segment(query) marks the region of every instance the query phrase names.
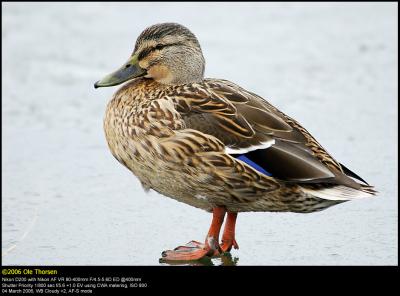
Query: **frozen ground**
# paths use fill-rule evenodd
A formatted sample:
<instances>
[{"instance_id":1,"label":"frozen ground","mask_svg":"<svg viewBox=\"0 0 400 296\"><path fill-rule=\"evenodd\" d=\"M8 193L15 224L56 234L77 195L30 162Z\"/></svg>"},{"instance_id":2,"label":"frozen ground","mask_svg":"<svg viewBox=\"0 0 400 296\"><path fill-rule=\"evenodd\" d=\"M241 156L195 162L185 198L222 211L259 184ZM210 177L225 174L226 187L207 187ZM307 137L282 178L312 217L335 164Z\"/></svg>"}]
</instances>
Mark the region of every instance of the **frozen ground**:
<instances>
[{"instance_id":1,"label":"frozen ground","mask_svg":"<svg viewBox=\"0 0 400 296\"><path fill-rule=\"evenodd\" d=\"M137 36L147 25L171 20L186 25L198 36L207 61L206 76L228 79L264 97L303 124L329 152L376 187L380 194L374 199L345 203L321 212L306 215L289 213L248 213L239 215L236 235L241 249L231 254L238 265L398 265L397 157L397 70L397 3L322 4L170 3L93 4L51 3L42 4L2 3L2 161L2 263L8 265L157 265L161 250L169 249L193 239L202 240L208 229L211 215L152 192L145 194L136 178L113 158L107 148L102 127L102 120L107 102L116 88L94 90L93 83L122 64L131 52ZM213 264L226 264L216 259Z\"/></svg>"}]
</instances>

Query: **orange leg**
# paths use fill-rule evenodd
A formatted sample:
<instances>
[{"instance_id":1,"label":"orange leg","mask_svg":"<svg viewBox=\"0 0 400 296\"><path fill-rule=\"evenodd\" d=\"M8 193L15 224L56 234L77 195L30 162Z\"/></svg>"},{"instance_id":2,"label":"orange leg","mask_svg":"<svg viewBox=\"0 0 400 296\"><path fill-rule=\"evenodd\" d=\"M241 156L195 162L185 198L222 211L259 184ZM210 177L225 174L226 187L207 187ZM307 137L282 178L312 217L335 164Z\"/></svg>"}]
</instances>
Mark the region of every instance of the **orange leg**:
<instances>
[{"instance_id":1,"label":"orange leg","mask_svg":"<svg viewBox=\"0 0 400 296\"><path fill-rule=\"evenodd\" d=\"M162 256L164 260L186 261L191 260L197 260L202 258L206 256L216 256L220 254L219 239L219 235L221 227L225 217L226 209L222 207L217 207L213 209L213 216L211 225L209 230L204 244L200 243L196 241L192 241L184 246L179 246L173 250L169 250L162 252Z\"/></svg>"},{"instance_id":2,"label":"orange leg","mask_svg":"<svg viewBox=\"0 0 400 296\"><path fill-rule=\"evenodd\" d=\"M235 239L235 227L237 215L237 213L228 212L224 230L222 238L221 249L224 252L228 252L231 250L232 246L236 249L240 249Z\"/></svg>"}]
</instances>

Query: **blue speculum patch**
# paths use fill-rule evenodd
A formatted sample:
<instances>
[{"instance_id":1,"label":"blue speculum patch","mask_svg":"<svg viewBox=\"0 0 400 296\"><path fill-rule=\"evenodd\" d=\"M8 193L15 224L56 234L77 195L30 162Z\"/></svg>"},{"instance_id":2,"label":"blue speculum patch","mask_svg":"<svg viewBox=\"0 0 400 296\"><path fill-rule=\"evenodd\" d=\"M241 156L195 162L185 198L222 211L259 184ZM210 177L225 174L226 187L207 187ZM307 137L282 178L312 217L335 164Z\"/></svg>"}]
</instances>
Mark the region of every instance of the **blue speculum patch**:
<instances>
[{"instance_id":1,"label":"blue speculum patch","mask_svg":"<svg viewBox=\"0 0 400 296\"><path fill-rule=\"evenodd\" d=\"M262 173L268 176L272 176L272 174L268 172L263 168L259 165L253 161L251 160L243 154L241 155L234 158L236 158L244 162L253 168Z\"/></svg>"}]
</instances>

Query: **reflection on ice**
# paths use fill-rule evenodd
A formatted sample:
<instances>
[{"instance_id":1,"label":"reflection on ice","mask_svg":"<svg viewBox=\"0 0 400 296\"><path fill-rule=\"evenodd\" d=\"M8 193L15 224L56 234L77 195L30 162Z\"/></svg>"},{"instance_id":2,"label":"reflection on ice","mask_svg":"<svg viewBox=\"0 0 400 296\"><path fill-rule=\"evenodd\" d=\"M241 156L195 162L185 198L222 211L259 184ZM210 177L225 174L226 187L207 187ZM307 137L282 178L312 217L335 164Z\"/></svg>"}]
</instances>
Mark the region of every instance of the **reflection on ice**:
<instances>
[{"instance_id":1,"label":"reflection on ice","mask_svg":"<svg viewBox=\"0 0 400 296\"><path fill-rule=\"evenodd\" d=\"M213 257L205 257L199 260L191 261L173 261L165 260L164 258L160 258L159 261L160 265L181 266L236 266L239 260L240 259L236 256L232 257L232 254L228 253L223 253L222 255Z\"/></svg>"}]
</instances>

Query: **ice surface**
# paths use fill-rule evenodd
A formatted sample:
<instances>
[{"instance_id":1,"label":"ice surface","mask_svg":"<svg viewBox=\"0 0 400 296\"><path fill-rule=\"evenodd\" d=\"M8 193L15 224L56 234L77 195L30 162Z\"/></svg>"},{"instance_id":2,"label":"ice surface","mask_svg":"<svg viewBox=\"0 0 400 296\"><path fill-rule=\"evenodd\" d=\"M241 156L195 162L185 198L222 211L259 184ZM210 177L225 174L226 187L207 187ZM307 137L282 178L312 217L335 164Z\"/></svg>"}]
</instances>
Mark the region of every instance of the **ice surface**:
<instances>
[{"instance_id":1,"label":"ice surface","mask_svg":"<svg viewBox=\"0 0 400 296\"><path fill-rule=\"evenodd\" d=\"M271 213L245 213L238 216L237 239L241 249L231 252L238 265L397 265L397 220L397 107L398 88L397 3L322 4L218 3L128 3L124 4L104 3L2 3L3 22L2 31L2 149L2 263L14 265L157 265L161 251L195 239L204 240L210 221L210 214L177 202L153 192L144 193L137 179L111 156L104 138L102 122L106 104L116 88L93 89L94 82L120 66L130 54L137 36L146 26L165 21L179 22L191 29L199 38L207 63L205 76L228 79L266 98L277 107L303 124L333 156L375 186L380 193L377 198L345 203L315 214Z\"/></svg>"}]
</instances>

